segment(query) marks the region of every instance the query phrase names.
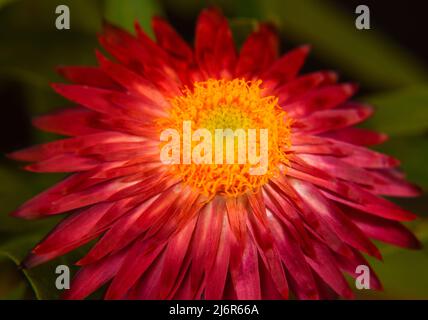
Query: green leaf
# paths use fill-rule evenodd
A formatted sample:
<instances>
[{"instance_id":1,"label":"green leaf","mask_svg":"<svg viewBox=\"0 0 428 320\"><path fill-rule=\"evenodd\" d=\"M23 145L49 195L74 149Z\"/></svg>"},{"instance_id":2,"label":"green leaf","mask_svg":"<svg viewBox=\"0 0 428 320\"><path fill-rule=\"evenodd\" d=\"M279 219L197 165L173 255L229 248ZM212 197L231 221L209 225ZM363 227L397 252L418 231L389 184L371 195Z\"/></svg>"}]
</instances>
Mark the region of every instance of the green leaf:
<instances>
[{"instance_id":1,"label":"green leaf","mask_svg":"<svg viewBox=\"0 0 428 320\"><path fill-rule=\"evenodd\" d=\"M49 186L54 182L58 180L59 176L55 175L38 175L34 173L25 172L15 168L4 166L0 166L0 179L2 182L0 185L0 202L2 205L0 213L0 236L15 233L21 233L38 230L42 232L49 230L59 219L56 217L33 221L28 221L21 219L10 217L9 214L25 201L29 199Z\"/></svg>"},{"instance_id":2,"label":"green leaf","mask_svg":"<svg viewBox=\"0 0 428 320\"><path fill-rule=\"evenodd\" d=\"M67 265L70 269L71 276L77 271L77 267L73 266L75 262L82 257L87 247L82 247L68 254L49 262L31 269L22 271L34 292L37 299L58 299L62 292L56 288L55 281L58 275L55 272L57 265ZM43 235L39 234L28 234L25 236L20 236L0 246L0 256L4 256L12 261L18 266L34 245L42 239Z\"/></svg>"},{"instance_id":3,"label":"green leaf","mask_svg":"<svg viewBox=\"0 0 428 320\"><path fill-rule=\"evenodd\" d=\"M383 245L382 243L380 246L384 261L379 261L369 257L369 262L379 277L384 287L384 292L377 292L370 290L356 290L360 298L393 299L428 299L428 277L426 277L426 271L428 268L428 219L418 219L409 226L423 244L424 247L420 250L412 250Z\"/></svg>"},{"instance_id":4,"label":"green leaf","mask_svg":"<svg viewBox=\"0 0 428 320\"><path fill-rule=\"evenodd\" d=\"M414 84L428 80L426 65L380 32L378 28L362 31L356 29L355 22L356 14L351 10L345 11L338 6L328 1L310 0L242 0L238 1L229 1L226 8L233 6L235 14L275 22L284 36L296 43L310 43L313 48L313 54L329 67L333 67L345 72L363 84L376 88L392 88ZM375 23L374 16L371 23Z\"/></svg>"},{"instance_id":5,"label":"green leaf","mask_svg":"<svg viewBox=\"0 0 428 320\"><path fill-rule=\"evenodd\" d=\"M0 9L2 9L2 7L3 7L17 0L0 0Z\"/></svg>"},{"instance_id":6,"label":"green leaf","mask_svg":"<svg viewBox=\"0 0 428 320\"><path fill-rule=\"evenodd\" d=\"M380 151L398 158L401 162L402 168L407 175L409 180L421 186L426 190L428 190L428 171L426 165L426 161L428 158L428 136L407 136L405 137L392 137L385 143L376 148Z\"/></svg>"},{"instance_id":7,"label":"green leaf","mask_svg":"<svg viewBox=\"0 0 428 320\"><path fill-rule=\"evenodd\" d=\"M416 135L428 132L428 84L422 84L403 89L385 93L378 94L362 98L362 100L371 104L376 107L375 113L364 125L393 136L410 135Z\"/></svg>"},{"instance_id":8,"label":"green leaf","mask_svg":"<svg viewBox=\"0 0 428 320\"><path fill-rule=\"evenodd\" d=\"M13 241L2 244L0 248L0 255L8 258L12 261L18 266L27 254L40 238L40 236L31 235L29 236L17 238ZM40 299L45 299L56 298L58 294L52 294L50 289L52 289L47 287L52 287L51 282L48 278L52 278L45 272L40 272L40 268L44 268L44 266L36 268L37 272L33 270L23 272L30 284L34 291L37 298Z\"/></svg>"},{"instance_id":9,"label":"green leaf","mask_svg":"<svg viewBox=\"0 0 428 320\"><path fill-rule=\"evenodd\" d=\"M23 298L27 290L28 286L26 281L22 277L17 269L15 264L9 259L4 257L0 257L0 299L10 300L14 300L18 299Z\"/></svg>"},{"instance_id":10,"label":"green leaf","mask_svg":"<svg viewBox=\"0 0 428 320\"><path fill-rule=\"evenodd\" d=\"M28 290L28 288L26 284L24 283L20 283L12 289L4 298L4 300L24 300L28 297L26 297Z\"/></svg>"},{"instance_id":11,"label":"green leaf","mask_svg":"<svg viewBox=\"0 0 428 320\"><path fill-rule=\"evenodd\" d=\"M161 9L157 1L151 0L129 0L125 1L119 0L105 0L105 19L132 32L134 31L134 22L137 21L141 24L142 28L150 35L152 35L151 24L151 18L155 15L161 14Z\"/></svg>"},{"instance_id":12,"label":"green leaf","mask_svg":"<svg viewBox=\"0 0 428 320\"><path fill-rule=\"evenodd\" d=\"M234 41L237 47L240 48L248 36L251 32L255 31L258 25L258 21L256 19L248 18L234 18L229 20L229 24L233 35Z\"/></svg>"},{"instance_id":13,"label":"green leaf","mask_svg":"<svg viewBox=\"0 0 428 320\"><path fill-rule=\"evenodd\" d=\"M56 107L69 103L55 93L49 86L49 82L64 81L55 72L55 67L59 65L90 65L96 62L93 51L97 43L95 35L101 24L101 10L99 6L100 1L70 0L65 0L60 3L70 7L71 30L56 30L55 25L55 7L60 4L55 0L49 0L36 2L31 0L14 1L0 11L0 29L8 31L2 33L2 48L0 52L0 75L7 81L16 82L22 86L23 96L30 114L37 114L49 111Z\"/></svg>"}]
</instances>

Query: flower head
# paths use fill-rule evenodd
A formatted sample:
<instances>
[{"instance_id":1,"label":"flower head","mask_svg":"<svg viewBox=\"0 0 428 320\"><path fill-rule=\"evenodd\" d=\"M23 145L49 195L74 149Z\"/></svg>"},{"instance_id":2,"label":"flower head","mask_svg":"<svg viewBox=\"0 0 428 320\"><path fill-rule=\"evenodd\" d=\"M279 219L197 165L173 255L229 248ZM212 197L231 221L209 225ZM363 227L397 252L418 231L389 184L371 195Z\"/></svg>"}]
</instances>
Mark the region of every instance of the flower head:
<instances>
[{"instance_id":1,"label":"flower head","mask_svg":"<svg viewBox=\"0 0 428 320\"><path fill-rule=\"evenodd\" d=\"M419 190L406 182L397 169L398 160L367 148L385 141L385 135L353 126L368 118L373 111L370 107L348 100L356 91L356 85L338 83L335 72L323 71L298 75L309 50L307 46L299 47L278 58L278 39L272 27L263 24L251 34L237 54L227 21L217 9L207 9L200 14L196 30L195 49L191 48L168 23L157 17L152 22L157 41L153 41L136 25L137 37L108 24L99 40L114 59L109 59L97 51L98 67L62 67L58 71L74 84L54 84L54 90L75 103L74 107L35 119L35 125L44 130L70 136L65 139L17 151L11 157L32 163L25 168L38 172L71 172L69 177L22 205L13 215L30 219L68 213L63 221L33 249L23 264L31 267L60 256L92 240L97 240L86 256L76 263L81 267L65 297L75 299L84 298L107 283L107 299L250 299L287 298L290 292L299 299L326 298L333 296L352 297L352 291L344 277L345 272L356 277L356 266L368 265L362 253L381 258L372 238L399 246L417 248L420 242L400 223L416 217L381 196L416 196ZM183 137L186 121L194 128L205 128L207 136L214 137L217 129L244 130L266 130L266 144L261 135L250 148L249 138L245 154L235 145L214 163L207 161L218 155L198 148L194 139L177 149L180 160L187 156L185 149L192 150L205 161L164 163L159 157L166 142L159 138L163 130L174 129ZM266 170L258 174L252 174L252 164L246 162L251 152L264 149ZM371 287L380 289L382 285L371 270ZM232 135L230 142L239 142L241 135ZM236 163L227 162L228 156L243 161Z\"/></svg>"},{"instance_id":2,"label":"flower head","mask_svg":"<svg viewBox=\"0 0 428 320\"><path fill-rule=\"evenodd\" d=\"M268 182L269 178L277 171L281 163L287 161L286 150L290 144L290 120L286 118L286 113L277 103L278 98L263 93L260 87L261 81L256 83L242 79L224 80L217 80L211 79L205 82L195 82L192 90L186 90L183 94L171 100L171 112L166 118L159 121L167 130L173 128L180 132L180 136L184 135L182 128L184 122L189 121L192 127L209 129L211 137L209 142L212 150L216 142L212 138L216 134L216 130L229 129L234 133L240 129L245 143L243 150L238 150L239 137L234 135L234 149L230 153L233 157L232 163L241 156L243 160L239 163L233 164L227 163L227 150L223 151L217 156L222 163L214 165L215 152L204 154L209 158L205 163L181 164L177 165L177 172L184 182L198 188L200 192L208 196L223 195L235 197L258 189ZM266 145L267 153L266 170L261 174L255 175L246 157L247 138L246 133L247 129L254 130L267 130ZM254 149L260 150L262 142L259 138L255 143ZM222 147L225 143L223 134L218 144Z\"/></svg>"}]
</instances>

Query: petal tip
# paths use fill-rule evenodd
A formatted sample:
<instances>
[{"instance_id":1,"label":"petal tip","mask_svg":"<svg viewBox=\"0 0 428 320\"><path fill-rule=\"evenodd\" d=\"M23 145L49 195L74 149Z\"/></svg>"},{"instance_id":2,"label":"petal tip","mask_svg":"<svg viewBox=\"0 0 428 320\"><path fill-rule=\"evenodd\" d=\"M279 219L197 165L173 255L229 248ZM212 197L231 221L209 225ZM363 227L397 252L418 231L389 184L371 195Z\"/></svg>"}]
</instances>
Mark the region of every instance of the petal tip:
<instances>
[{"instance_id":1,"label":"petal tip","mask_svg":"<svg viewBox=\"0 0 428 320\"><path fill-rule=\"evenodd\" d=\"M30 269L38 265L43 262L40 256L37 256L37 255L33 253L29 253L20 264L21 268L24 269Z\"/></svg>"},{"instance_id":2,"label":"petal tip","mask_svg":"<svg viewBox=\"0 0 428 320\"><path fill-rule=\"evenodd\" d=\"M309 52L312 50L312 46L309 44L305 44L303 45L298 48L302 53L306 55L310 53Z\"/></svg>"},{"instance_id":3,"label":"petal tip","mask_svg":"<svg viewBox=\"0 0 428 320\"><path fill-rule=\"evenodd\" d=\"M342 88L347 95L351 96L355 94L358 90L359 89L359 85L355 83L346 83L342 85Z\"/></svg>"},{"instance_id":4,"label":"petal tip","mask_svg":"<svg viewBox=\"0 0 428 320\"><path fill-rule=\"evenodd\" d=\"M339 77L338 73L334 71L326 71L324 74L326 80L327 80L332 83L338 82L337 81Z\"/></svg>"}]
</instances>

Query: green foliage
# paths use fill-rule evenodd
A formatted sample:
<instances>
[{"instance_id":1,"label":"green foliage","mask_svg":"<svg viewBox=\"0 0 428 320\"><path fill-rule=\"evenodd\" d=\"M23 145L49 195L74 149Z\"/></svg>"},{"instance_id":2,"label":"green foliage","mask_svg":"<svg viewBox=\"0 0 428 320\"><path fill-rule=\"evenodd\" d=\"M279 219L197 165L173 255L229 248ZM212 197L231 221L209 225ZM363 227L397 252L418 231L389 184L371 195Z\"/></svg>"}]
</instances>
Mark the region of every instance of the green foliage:
<instances>
[{"instance_id":1,"label":"green foliage","mask_svg":"<svg viewBox=\"0 0 428 320\"><path fill-rule=\"evenodd\" d=\"M18 205L50 186L58 178L53 176L49 177L44 177L5 166L0 166L0 191L1 213L0 234L17 234L26 233L32 230L40 230L47 231L58 219L53 219L34 221L30 223L20 219L13 218L7 215L9 213L16 209Z\"/></svg>"},{"instance_id":2,"label":"green foliage","mask_svg":"<svg viewBox=\"0 0 428 320\"><path fill-rule=\"evenodd\" d=\"M37 299L56 299L60 297L61 293L55 286L55 280L58 275L55 272L57 265L65 265L70 267L72 275L77 269L73 265L77 260L83 256L84 249L80 249L44 264L28 270L23 270L22 272L27 282L20 282L11 293L25 293L25 284L29 284ZM5 243L0 246L0 255L9 259L18 266L28 253L28 249L34 246L42 237L42 235L33 233L26 236L22 236Z\"/></svg>"},{"instance_id":3,"label":"green foliage","mask_svg":"<svg viewBox=\"0 0 428 320\"><path fill-rule=\"evenodd\" d=\"M382 245L380 245L383 255L383 262L370 258L369 261L375 271L382 281L384 288L384 292L376 292L369 290L358 291L358 296L365 299L369 298L384 299L428 299L428 279L425 275L428 262L428 252L427 248L428 242L428 222L426 219L417 222L413 222L410 227L421 241L424 247L422 250L411 250Z\"/></svg>"},{"instance_id":4,"label":"green foliage","mask_svg":"<svg viewBox=\"0 0 428 320\"><path fill-rule=\"evenodd\" d=\"M13 2L14 1L16 0L0 0L0 9L5 6Z\"/></svg>"},{"instance_id":5,"label":"green foliage","mask_svg":"<svg viewBox=\"0 0 428 320\"><path fill-rule=\"evenodd\" d=\"M307 0L291 0L287 1L277 0L256 1L258 16L262 19L276 22L280 30L287 38L300 43L310 43L313 48L313 54L328 65L332 64L339 70L345 72L362 83L375 88L385 88L411 85L428 79L425 66L408 52L404 50L376 29L364 31L357 30L354 25L355 13L336 7L327 1Z\"/></svg>"},{"instance_id":6,"label":"green foliage","mask_svg":"<svg viewBox=\"0 0 428 320\"><path fill-rule=\"evenodd\" d=\"M406 87L402 89L366 97L362 100L366 101L376 107L376 112L373 117L366 122L367 126L372 127L380 131L385 132L392 136L415 135L422 135L428 133L428 85L424 84L420 84L415 86Z\"/></svg>"},{"instance_id":7,"label":"green foliage","mask_svg":"<svg viewBox=\"0 0 428 320\"><path fill-rule=\"evenodd\" d=\"M129 0L125 1L117 0L105 0L105 18L109 21L130 31L130 32L134 32L134 22L138 21L146 32L152 35L151 28L151 19L152 17L161 13L160 7L157 1L149 0Z\"/></svg>"},{"instance_id":8,"label":"green foliage","mask_svg":"<svg viewBox=\"0 0 428 320\"><path fill-rule=\"evenodd\" d=\"M408 87L401 89L373 95L367 97L363 97L362 100L374 106L376 111L373 117L368 120L363 126L386 133L391 137L387 142L378 147L379 150L388 154L392 155L401 160L403 169L408 175L409 179L421 186L427 191L428 189L428 171L425 166L426 160L428 157L428 86L424 84Z\"/></svg>"}]
</instances>

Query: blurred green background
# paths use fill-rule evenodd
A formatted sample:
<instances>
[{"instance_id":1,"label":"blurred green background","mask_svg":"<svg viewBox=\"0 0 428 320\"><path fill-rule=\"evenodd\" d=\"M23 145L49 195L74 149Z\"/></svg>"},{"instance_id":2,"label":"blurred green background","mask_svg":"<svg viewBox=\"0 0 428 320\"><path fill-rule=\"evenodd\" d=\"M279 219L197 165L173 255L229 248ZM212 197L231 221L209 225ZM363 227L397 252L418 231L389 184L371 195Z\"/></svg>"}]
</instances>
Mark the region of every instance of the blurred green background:
<instances>
[{"instance_id":1,"label":"blurred green background","mask_svg":"<svg viewBox=\"0 0 428 320\"><path fill-rule=\"evenodd\" d=\"M428 27L424 15L428 8L421 0L393 4L389 1L363 1L371 10L371 30L360 31L355 28L355 8L361 1L273 0L226 0L212 1L180 0L0 0L0 103L2 107L0 121L0 145L2 154L23 147L53 139L55 136L37 131L30 126L31 117L67 105L66 101L54 93L49 86L50 82L62 81L53 69L59 65L95 65L94 48L98 47L96 35L104 18L131 30L136 18L150 35L150 17L155 14L167 17L188 41L192 42L197 14L203 7L213 5L220 7L229 19L236 41L239 45L260 20L273 22L279 30L283 52L296 45L308 43L312 45L312 52L304 71L323 69L338 70L342 80L351 80L362 84L357 99L371 103L376 107L376 114L364 126L388 133L391 139L378 149L402 159L402 166L410 180L424 188L424 195L416 199L395 200L401 205L419 214L421 218L409 225L425 245L421 251L409 251L379 244L384 256L384 262L373 261L373 265L384 284L385 292L357 291L357 297L364 299L428 299L428 171L426 167L428 155L428 49L425 38ZM6 216L22 202L61 179L62 175L25 173L20 167L3 156L0 162L0 299L55 299L59 293L55 288L55 267L59 264L71 265L82 252L78 250L60 259L25 272L18 270L17 265L29 250L58 221L58 217L41 221L22 221ZM71 30L55 29L55 7L61 4L69 5L71 15Z\"/></svg>"}]
</instances>

